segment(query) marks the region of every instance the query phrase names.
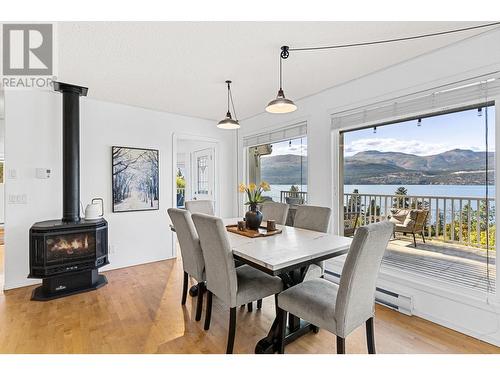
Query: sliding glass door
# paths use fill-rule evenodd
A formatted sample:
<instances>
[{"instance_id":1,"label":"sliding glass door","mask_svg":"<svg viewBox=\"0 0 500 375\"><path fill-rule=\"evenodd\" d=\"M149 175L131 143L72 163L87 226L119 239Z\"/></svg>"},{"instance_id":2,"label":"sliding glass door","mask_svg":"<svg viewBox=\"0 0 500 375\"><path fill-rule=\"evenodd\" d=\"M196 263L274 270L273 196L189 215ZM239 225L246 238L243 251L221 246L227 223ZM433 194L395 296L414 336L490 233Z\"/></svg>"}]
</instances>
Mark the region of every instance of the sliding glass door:
<instances>
[{"instance_id":1,"label":"sliding glass door","mask_svg":"<svg viewBox=\"0 0 500 375\"><path fill-rule=\"evenodd\" d=\"M341 198L341 213L344 224L344 234L351 236L359 226L384 220L392 220L396 226L395 239L391 241L384 260L385 266L470 290L492 293L495 289L496 233L495 208L495 107L490 103L392 123L383 123L341 133L341 187L343 191Z\"/></svg>"}]
</instances>

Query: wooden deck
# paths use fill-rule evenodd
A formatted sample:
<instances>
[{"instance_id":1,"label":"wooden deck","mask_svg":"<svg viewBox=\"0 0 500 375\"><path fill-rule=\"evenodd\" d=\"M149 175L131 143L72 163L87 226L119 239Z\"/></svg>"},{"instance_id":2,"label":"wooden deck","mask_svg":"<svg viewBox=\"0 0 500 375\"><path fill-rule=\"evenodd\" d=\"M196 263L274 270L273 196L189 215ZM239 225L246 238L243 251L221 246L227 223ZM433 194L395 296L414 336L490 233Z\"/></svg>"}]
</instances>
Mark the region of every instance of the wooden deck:
<instances>
[{"instance_id":1,"label":"wooden deck","mask_svg":"<svg viewBox=\"0 0 500 375\"><path fill-rule=\"evenodd\" d=\"M435 279L467 288L495 293L496 269L496 251L489 251L489 283L487 276L487 256L486 251L453 244L443 243L437 241L417 242L417 248L414 248L410 238L406 239L398 236L397 240L391 240L383 260L383 267L389 267L412 273L416 275Z\"/></svg>"}]
</instances>

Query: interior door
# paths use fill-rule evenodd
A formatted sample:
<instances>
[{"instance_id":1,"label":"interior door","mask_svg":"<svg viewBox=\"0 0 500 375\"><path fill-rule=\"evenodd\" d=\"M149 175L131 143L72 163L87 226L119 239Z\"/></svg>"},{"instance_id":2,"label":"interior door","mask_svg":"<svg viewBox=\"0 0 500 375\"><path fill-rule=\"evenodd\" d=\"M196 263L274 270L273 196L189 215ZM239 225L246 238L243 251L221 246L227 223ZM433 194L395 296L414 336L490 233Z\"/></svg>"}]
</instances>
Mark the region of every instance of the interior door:
<instances>
[{"instance_id":1,"label":"interior door","mask_svg":"<svg viewBox=\"0 0 500 375\"><path fill-rule=\"evenodd\" d=\"M194 200L214 200L214 187L215 189L214 179L215 173L214 148L208 148L202 150L196 151L192 153L193 166L192 170L193 179L192 177L193 184L192 191Z\"/></svg>"}]
</instances>

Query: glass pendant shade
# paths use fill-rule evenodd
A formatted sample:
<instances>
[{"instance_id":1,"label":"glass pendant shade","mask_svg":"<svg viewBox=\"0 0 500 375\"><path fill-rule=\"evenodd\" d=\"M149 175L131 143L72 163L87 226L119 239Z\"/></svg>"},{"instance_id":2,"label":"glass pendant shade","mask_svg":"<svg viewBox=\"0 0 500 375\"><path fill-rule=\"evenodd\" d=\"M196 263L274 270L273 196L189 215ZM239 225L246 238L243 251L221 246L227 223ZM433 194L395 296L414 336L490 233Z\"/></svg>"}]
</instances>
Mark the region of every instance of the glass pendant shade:
<instances>
[{"instance_id":1,"label":"glass pendant shade","mask_svg":"<svg viewBox=\"0 0 500 375\"><path fill-rule=\"evenodd\" d=\"M232 119L231 113L228 111L225 118L222 120L218 122L217 127L221 129L227 129L229 130L236 129L240 128L239 122L236 120Z\"/></svg>"},{"instance_id":2,"label":"glass pendant shade","mask_svg":"<svg viewBox=\"0 0 500 375\"><path fill-rule=\"evenodd\" d=\"M268 103L267 108L266 106L266 111L270 113L278 113L280 114L294 112L297 108L297 107L292 100L285 98L284 93L282 89L280 89L276 98Z\"/></svg>"}]
</instances>

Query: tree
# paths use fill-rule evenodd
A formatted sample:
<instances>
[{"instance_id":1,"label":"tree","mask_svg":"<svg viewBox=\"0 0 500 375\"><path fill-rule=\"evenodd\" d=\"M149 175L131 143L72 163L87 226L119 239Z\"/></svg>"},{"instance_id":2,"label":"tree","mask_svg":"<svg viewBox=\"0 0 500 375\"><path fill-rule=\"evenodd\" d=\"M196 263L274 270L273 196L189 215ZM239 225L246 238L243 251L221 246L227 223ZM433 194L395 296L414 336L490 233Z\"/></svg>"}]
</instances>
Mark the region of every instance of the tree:
<instances>
[{"instance_id":1,"label":"tree","mask_svg":"<svg viewBox=\"0 0 500 375\"><path fill-rule=\"evenodd\" d=\"M352 194L349 197L347 204L346 211L350 213L352 212L357 213L361 212L361 196L359 195L359 191L358 189L354 189Z\"/></svg>"},{"instance_id":2,"label":"tree","mask_svg":"<svg viewBox=\"0 0 500 375\"><path fill-rule=\"evenodd\" d=\"M399 196L395 198L393 200L393 207L400 208L409 208L410 204L409 203L409 198L403 196L407 196L407 190L405 187L401 186L400 187L399 186L395 192L395 195Z\"/></svg>"},{"instance_id":3,"label":"tree","mask_svg":"<svg viewBox=\"0 0 500 375\"><path fill-rule=\"evenodd\" d=\"M181 176L177 175L176 180L176 185L177 189L185 189L186 183L184 176L180 175Z\"/></svg>"},{"instance_id":4,"label":"tree","mask_svg":"<svg viewBox=\"0 0 500 375\"><path fill-rule=\"evenodd\" d=\"M447 233L451 236L451 230L453 229L455 238L459 238L460 231L464 242L469 242L473 245L487 246L487 243L491 247L495 247L495 233L496 229L495 224L495 207L488 207L488 211L487 209L485 200L481 200L478 208L474 209L473 205L465 204L460 212L454 222L454 228L451 228L451 223L447 225ZM487 231L489 235L487 240ZM460 227L460 220L462 224Z\"/></svg>"}]
</instances>

